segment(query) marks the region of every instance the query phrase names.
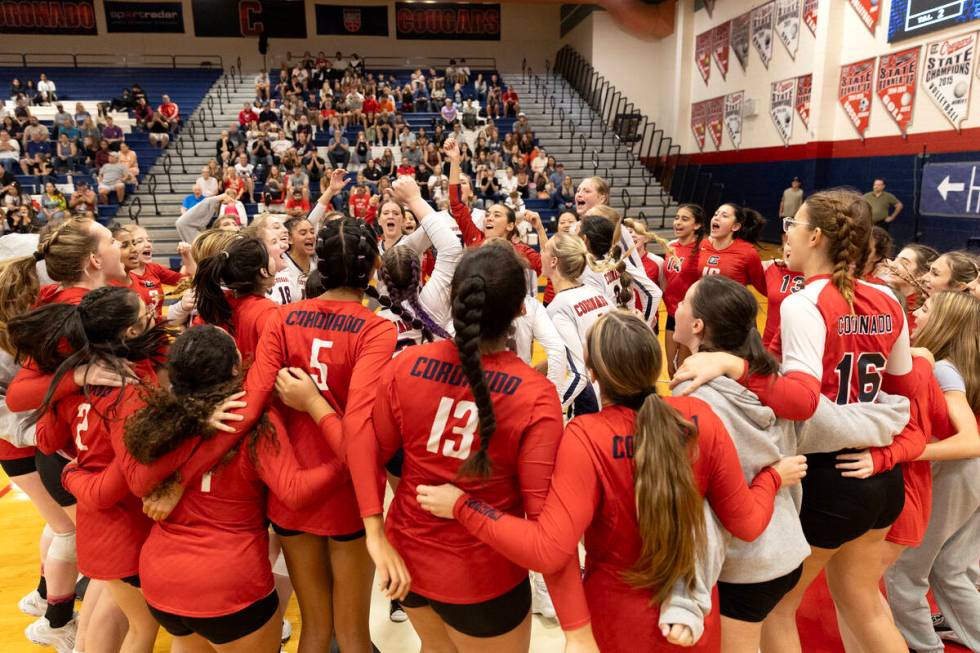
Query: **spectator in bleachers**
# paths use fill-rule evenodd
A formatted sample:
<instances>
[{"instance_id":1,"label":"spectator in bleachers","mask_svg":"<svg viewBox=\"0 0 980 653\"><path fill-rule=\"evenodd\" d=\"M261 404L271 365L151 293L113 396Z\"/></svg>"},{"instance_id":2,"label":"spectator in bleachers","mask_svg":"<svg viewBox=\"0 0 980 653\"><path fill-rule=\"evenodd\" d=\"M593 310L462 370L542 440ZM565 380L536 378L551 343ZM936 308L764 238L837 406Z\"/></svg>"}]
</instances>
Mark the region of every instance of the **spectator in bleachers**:
<instances>
[{"instance_id":1,"label":"spectator in bleachers","mask_svg":"<svg viewBox=\"0 0 980 653\"><path fill-rule=\"evenodd\" d=\"M70 211L75 214L84 213L96 213L97 209L98 199L97 194L93 191L86 180L78 180L75 184L75 190L72 194L68 204Z\"/></svg>"},{"instance_id":2,"label":"spectator in bleachers","mask_svg":"<svg viewBox=\"0 0 980 653\"><path fill-rule=\"evenodd\" d=\"M343 135L342 131L338 129L333 133L333 139L328 147L328 160L333 168L346 168L350 161L349 143Z\"/></svg>"},{"instance_id":3,"label":"spectator in bleachers","mask_svg":"<svg viewBox=\"0 0 980 653\"><path fill-rule=\"evenodd\" d=\"M282 175L278 166L273 165L269 167L269 172L264 182L262 202L266 205L266 208L283 203L285 196L285 180Z\"/></svg>"},{"instance_id":4,"label":"spectator in bleachers","mask_svg":"<svg viewBox=\"0 0 980 653\"><path fill-rule=\"evenodd\" d=\"M210 166L204 166L201 170L201 175L195 182L197 186L199 186L204 197L210 197L215 195L218 193L219 185L218 181L212 174Z\"/></svg>"},{"instance_id":5,"label":"spectator in bleachers","mask_svg":"<svg viewBox=\"0 0 980 653\"><path fill-rule=\"evenodd\" d=\"M367 185L358 184L351 189L348 200L348 210L350 215L362 219L366 219L372 198L371 192Z\"/></svg>"},{"instance_id":6,"label":"spectator in bleachers","mask_svg":"<svg viewBox=\"0 0 980 653\"><path fill-rule=\"evenodd\" d=\"M298 163L290 169L292 170L286 179L286 189L288 194L295 193L297 190L301 192L304 198L309 198L309 193L310 179L304 168Z\"/></svg>"},{"instance_id":7,"label":"spectator in bleachers","mask_svg":"<svg viewBox=\"0 0 980 653\"><path fill-rule=\"evenodd\" d=\"M531 183L526 170L521 168L516 177L517 182L515 189L519 194L522 199L528 199L530 196L530 189Z\"/></svg>"},{"instance_id":8,"label":"spectator in bleachers","mask_svg":"<svg viewBox=\"0 0 980 653\"><path fill-rule=\"evenodd\" d=\"M289 193L285 205L285 213L291 217L304 217L308 215L311 209L309 200L300 189L296 189Z\"/></svg>"},{"instance_id":9,"label":"spectator in bleachers","mask_svg":"<svg viewBox=\"0 0 980 653\"><path fill-rule=\"evenodd\" d=\"M53 134L56 139L61 130L74 122L70 114L66 111L61 103L56 103L56 112L53 118Z\"/></svg>"},{"instance_id":10,"label":"spectator in bleachers","mask_svg":"<svg viewBox=\"0 0 980 653\"><path fill-rule=\"evenodd\" d=\"M127 112L132 109L135 105L131 90L128 88L123 88L121 92L120 96L113 98L108 105L109 110L120 112ZM105 106L104 103L100 105L100 111L105 113Z\"/></svg>"},{"instance_id":11,"label":"spectator in bleachers","mask_svg":"<svg viewBox=\"0 0 980 653\"><path fill-rule=\"evenodd\" d=\"M508 165L504 170L503 176L498 176L500 184L501 191L505 196L516 190L517 190L517 178L514 174L514 169Z\"/></svg>"},{"instance_id":12,"label":"spectator in bleachers","mask_svg":"<svg viewBox=\"0 0 980 653\"><path fill-rule=\"evenodd\" d=\"M41 176L45 176L51 174L51 160L52 150L51 145L46 139L44 135L41 131L33 130L31 136L23 152L23 156L20 162L20 166L24 175L28 175L35 174Z\"/></svg>"},{"instance_id":13,"label":"spectator in bleachers","mask_svg":"<svg viewBox=\"0 0 980 653\"><path fill-rule=\"evenodd\" d=\"M256 76L254 80L256 99L262 101L268 101L271 96L271 85L269 76L265 68L263 68Z\"/></svg>"},{"instance_id":14,"label":"spectator in bleachers","mask_svg":"<svg viewBox=\"0 0 980 653\"><path fill-rule=\"evenodd\" d=\"M300 133L300 142L297 151L299 153L301 165L305 168L310 179L315 180L321 179L327 171L327 163L319 154L317 149L313 143L308 140L305 133ZM301 152L299 148L303 148Z\"/></svg>"},{"instance_id":15,"label":"spectator in bleachers","mask_svg":"<svg viewBox=\"0 0 980 653\"><path fill-rule=\"evenodd\" d=\"M180 113L179 106L171 100L171 98L167 95L162 95L162 101L157 109L157 113L162 114L169 125L171 129L176 129L180 123Z\"/></svg>"},{"instance_id":16,"label":"spectator in bleachers","mask_svg":"<svg viewBox=\"0 0 980 653\"><path fill-rule=\"evenodd\" d=\"M227 166L224 173L223 187L226 193L232 193L236 201L240 201L245 194L246 190L246 185L244 181L238 174L235 166Z\"/></svg>"},{"instance_id":17,"label":"spectator in bleachers","mask_svg":"<svg viewBox=\"0 0 980 653\"><path fill-rule=\"evenodd\" d=\"M119 152L111 152L109 155L109 162L102 166L98 174L98 191L100 203L105 204L109 204L109 193L115 192L118 203L121 204L125 196L125 182L129 174L129 170L127 166L119 162Z\"/></svg>"},{"instance_id":18,"label":"spectator in bleachers","mask_svg":"<svg viewBox=\"0 0 980 653\"><path fill-rule=\"evenodd\" d=\"M255 112L251 103L245 103L242 111L238 113L239 131L246 132L255 124L259 121L259 116Z\"/></svg>"},{"instance_id":19,"label":"spectator in bleachers","mask_svg":"<svg viewBox=\"0 0 980 653\"><path fill-rule=\"evenodd\" d=\"M382 156L378 162L378 167L380 170L383 177L391 178L395 176L397 167L394 159L392 150L386 147L383 151Z\"/></svg>"},{"instance_id":20,"label":"spectator in bleachers","mask_svg":"<svg viewBox=\"0 0 980 653\"><path fill-rule=\"evenodd\" d=\"M79 156L77 147L75 143L71 141L66 133L62 133L55 145L54 160L54 167L57 172L74 172L77 168Z\"/></svg>"},{"instance_id":21,"label":"spectator in bleachers","mask_svg":"<svg viewBox=\"0 0 980 653\"><path fill-rule=\"evenodd\" d=\"M40 209L34 218L40 226L52 221L58 221L62 220L67 216L68 206L65 196L55 184L49 181L45 185L44 191L40 198Z\"/></svg>"},{"instance_id":22,"label":"spectator in bleachers","mask_svg":"<svg viewBox=\"0 0 980 653\"><path fill-rule=\"evenodd\" d=\"M496 202L500 192L500 184L492 170L486 167L478 167L477 172L475 188L475 195L486 204Z\"/></svg>"},{"instance_id":23,"label":"spectator in bleachers","mask_svg":"<svg viewBox=\"0 0 980 653\"><path fill-rule=\"evenodd\" d=\"M452 99L446 98L440 110L440 115L446 126L451 128L456 122L458 118L458 111Z\"/></svg>"},{"instance_id":24,"label":"spectator in bleachers","mask_svg":"<svg viewBox=\"0 0 980 653\"><path fill-rule=\"evenodd\" d=\"M369 158L366 163L365 167L361 172L365 178L367 180L371 182L378 182L383 177L383 173L377 165L377 163L373 158Z\"/></svg>"},{"instance_id":25,"label":"spectator in bleachers","mask_svg":"<svg viewBox=\"0 0 980 653\"><path fill-rule=\"evenodd\" d=\"M10 192L15 189L20 192L21 188L20 185L12 171L9 171L5 169L0 169L0 201Z\"/></svg>"},{"instance_id":26,"label":"spectator in bleachers","mask_svg":"<svg viewBox=\"0 0 980 653\"><path fill-rule=\"evenodd\" d=\"M181 215L195 206L205 199L205 197L200 186L196 182L192 188L192 192L182 200Z\"/></svg>"},{"instance_id":27,"label":"spectator in bleachers","mask_svg":"<svg viewBox=\"0 0 980 653\"><path fill-rule=\"evenodd\" d=\"M261 129L269 130L270 129L277 129L281 122L280 112L277 108L276 100L270 100L262 106L262 110L258 113L258 123Z\"/></svg>"},{"instance_id":28,"label":"spectator in bleachers","mask_svg":"<svg viewBox=\"0 0 980 653\"><path fill-rule=\"evenodd\" d=\"M486 101L486 114L489 119L495 119L500 117L503 113L503 102L501 90L499 86L491 86Z\"/></svg>"},{"instance_id":29,"label":"spectator in bleachers","mask_svg":"<svg viewBox=\"0 0 980 653\"><path fill-rule=\"evenodd\" d=\"M488 85L482 73L478 73L473 85L474 91L479 104L483 104L487 100Z\"/></svg>"},{"instance_id":30,"label":"spectator in bleachers","mask_svg":"<svg viewBox=\"0 0 980 653\"><path fill-rule=\"evenodd\" d=\"M564 169L564 163L559 162L554 165L554 171L549 174L549 181L557 187L562 188L567 184L571 185L571 178L566 175Z\"/></svg>"},{"instance_id":31,"label":"spectator in bleachers","mask_svg":"<svg viewBox=\"0 0 980 653\"><path fill-rule=\"evenodd\" d=\"M24 88L23 95L28 104L34 105L39 104L38 99L38 93L35 84L33 80L26 80Z\"/></svg>"},{"instance_id":32,"label":"spectator in bleachers","mask_svg":"<svg viewBox=\"0 0 980 653\"><path fill-rule=\"evenodd\" d=\"M416 142L413 139L408 146L402 148L402 158L408 162L411 165L417 168L423 160L423 153L417 146Z\"/></svg>"},{"instance_id":33,"label":"spectator in bleachers","mask_svg":"<svg viewBox=\"0 0 980 653\"><path fill-rule=\"evenodd\" d=\"M250 201L254 201L255 197L255 167L250 163L247 155L244 152L239 154L238 159L234 166L236 172L243 181Z\"/></svg>"},{"instance_id":34,"label":"spectator in bleachers","mask_svg":"<svg viewBox=\"0 0 980 653\"><path fill-rule=\"evenodd\" d=\"M90 114L81 121L76 121L79 133L79 139L82 143L87 138L91 138L96 146L101 136L101 133Z\"/></svg>"},{"instance_id":35,"label":"spectator in bleachers","mask_svg":"<svg viewBox=\"0 0 980 653\"><path fill-rule=\"evenodd\" d=\"M358 132L357 139L351 151L351 163L356 166L364 166L371 157L371 149L364 131Z\"/></svg>"},{"instance_id":36,"label":"spectator in bleachers","mask_svg":"<svg viewBox=\"0 0 980 653\"><path fill-rule=\"evenodd\" d=\"M556 190L543 174L537 174L534 178L531 186L533 193L535 199L546 200L552 200Z\"/></svg>"},{"instance_id":37,"label":"spectator in bleachers","mask_svg":"<svg viewBox=\"0 0 980 653\"><path fill-rule=\"evenodd\" d=\"M38 140L47 141L50 137L50 133L47 127L39 122L36 116L30 115L27 124L24 128L22 136L22 145L26 146L31 140L34 140L36 135Z\"/></svg>"},{"instance_id":38,"label":"spectator in bleachers","mask_svg":"<svg viewBox=\"0 0 980 653\"><path fill-rule=\"evenodd\" d=\"M277 138L270 143L273 155L277 158L281 160L288 150L293 146L293 142L287 138L285 131L281 130L277 133ZM345 143L344 142L346 148L346 141Z\"/></svg>"},{"instance_id":39,"label":"spectator in bleachers","mask_svg":"<svg viewBox=\"0 0 980 653\"><path fill-rule=\"evenodd\" d=\"M555 194L554 208L563 209L570 209L574 207L574 201L576 189L570 176L564 174L562 182ZM563 164L558 164L560 173L563 168Z\"/></svg>"},{"instance_id":40,"label":"spectator in bleachers","mask_svg":"<svg viewBox=\"0 0 980 653\"><path fill-rule=\"evenodd\" d=\"M39 80L37 86L37 95L36 104L49 104L57 100L56 86L54 82L48 79L45 73L40 73Z\"/></svg>"},{"instance_id":41,"label":"spectator in bleachers","mask_svg":"<svg viewBox=\"0 0 980 653\"><path fill-rule=\"evenodd\" d=\"M15 100L24 95L24 87L21 81L17 78L12 78L10 86L8 96L11 100Z\"/></svg>"},{"instance_id":42,"label":"spectator in bleachers","mask_svg":"<svg viewBox=\"0 0 980 653\"><path fill-rule=\"evenodd\" d=\"M123 131L119 126L115 124L111 116L107 116L105 119L105 126L102 130L102 138L108 142L110 151L118 151L120 145L124 139Z\"/></svg>"},{"instance_id":43,"label":"spectator in bleachers","mask_svg":"<svg viewBox=\"0 0 980 653\"><path fill-rule=\"evenodd\" d=\"M476 100L472 99L466 99L463 104L462 115L462 125L468 129L475 129L477 125L479 116L480 108Z\"/></svg>"},{"instance_id":44,"label":"spectator in bleachers","mask_svg":"<svg viewBox=\"0 0 980 653\"><path fill-rule=\"evenodd\" d=\"M145 97L137 100L136 105L133 110L135 120L137 125L144 130L148 130L149 124L153 117L154 113L152 108Z\"/></svg>"},{"instance_id":45,"label":"spectator in bleachers","mask_svg":"<svg viewBox=\"0 0 980 653\"><path fill-rule=\"evenodd\" d=\"M119 157L119 162L127 167L130 176L127 179L127 183L136 183L139 174L138 155L124 142L120 144Z\"/></svg>"},{"instance_id":46,"label":"spectator in bleachers","mask_svg":"<svg viewBox=\"0 0 980 653\"><path fill-rule=\"evenodd\" d=\"M77 102L75 106L75 112L73 116L76 126L82 126L86 120L91 118L91 114L85 108L81 102Z\"/></svg>"},{"instance_id":47,"label":"spectator in bleachers","mask_svg":"<svg viewBox=\"0 0 980 653\"><path fill-rule=\"evenodd\" d=\"M140 98L147 99L147 93L142 89L141 84L135 83L131 85L131 91L134 103L137 103Z\"/></svg>"},{"instance_id":48,"label":"spectator in bleachers","mask_svg":"<svg viewBox=\"0 0 980 653\"><path fill-rule=\"evenodd\" d=\"M268 169L273 166L274 162L271 145L267 137L263 134L256 138L252 144L250 152L250 163L258 168L260 166Z\"/></svg>"},{"instance_id":49,"label":"spectator in bleachers","mask_svg":"<svg viewBox=\"0 0 980 653\"><path fill-rule=\"evenodd\" d=\"M22 138L23 132L23 125L17 120L10 116L5 116L0 127L5 131L7 131L11 138L19 142Z\"/></svg>"},{"instance_id":50,"label":"spectator in bleachers","mask_svg":"<svg viewBox=\"0 0 980 653\"><path fill-rule=\"evenodd\" d=\"M20 143L13 139L7 130L4 129L0 131L0 164L6 173L12 173L16 165L20 159Z\"/></svg>"},{"instance_id":51,"label":"spectator in bleachers","mask_svg":"<svg viewBox=\"0 0 980 653\"><path fill-rule=\"evenodd\" d=\"M36 226L34 218L35 214L34 210L31 205L26 203L19 205L8 212L7 219L8 230L17 233L29 233L35 230Z\"/></svg>"},{"instance_id":52,"label":"spectator in bleachers","mask_svg":"<svg viewBox=\"0 0 980 653\"><path fill-rule=\"evenodd\" d=\"M403 157L396 171L396 177L407 176L415 177L416 170L413 164L405 157Z\"/></svg>"},{"instance_id":53,"label":"spectator in bleachers","mask_svg":"<svg viewBox=\"0 0 980 653\"><path fill-rule=\"evenodd\" d=\"M100 139L98 143L98 147L92 160L93 168L100 169L109 162L110 156L113 152L110 148L109 142L105 139Z\"/></svg>"},{"instance_id":54,"label":"spectator in bleachers","mask_svg":"<svg viewBox=\"0 0 980 653\"><path fill-rule=\"evenodd\" d=\"M529 166L536 175L541 174L543 175L548 166L549 158L546 151L542 148L537 149L535 157L530 161Z\"/></svg>"}]
</instances>

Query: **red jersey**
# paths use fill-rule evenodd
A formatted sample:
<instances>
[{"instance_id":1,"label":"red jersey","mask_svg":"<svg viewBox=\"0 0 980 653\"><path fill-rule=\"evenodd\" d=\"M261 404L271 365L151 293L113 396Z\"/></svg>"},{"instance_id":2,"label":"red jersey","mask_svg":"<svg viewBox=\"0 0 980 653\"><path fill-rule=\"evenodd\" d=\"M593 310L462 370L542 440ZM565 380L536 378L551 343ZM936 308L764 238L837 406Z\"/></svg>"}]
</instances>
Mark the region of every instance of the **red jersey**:
<instances>
[{"instance_id":1,"label":"red jersey","mask_svg":"<svg viewBox=\"0 0 980 653\"><path fill-rule=\"evenodd\" d=\"M772 352L777 359L781 358L781 353L773 345L778 346L778 336L780 328L780 310L783 300L790 295L804 288L805 278L802 274L790 270L783 264L771 261L765 269L767 296L767 305L766 324L763 336L763 345Z\"/></svg>"},{"instance_id":2,"label":"red jersey","mask_svg":"<svg viewBox=\"0 0 980 653\"><path fill-rule=\"evenodd\" d=\"M156 314L158 319L162 318L162 312L164 296L164 285L175 286L187 276L154 262L145 263L143 274L138 274L134 271L130 274L141 284L148 288L156 306Z\"/></svg>"},{"instance_id":3,"label":"red jersey","mask_svg":"<svg viewBox=\"0 0 980 653\"><path fill-rule=\"evenodd\" d=\"M231 322L229 331L235 340L244 362L248 365L253 361L260 337L268 320L272 316L279 305L265 296L249 295L242 297L237 297L233 291L225 291L225 296L232 310ZM206 322L198 315L194 320L194 324L205 324ZM224 329L226 325L215 325Z\"/></svg>"},{"instance_id":4,"label":"red jersey","mask_svg":"<svg viewBox=\"0 0 980 653\"><path fill-rule=\"evenodd\" d=\"M386 519L386 534L405 560L411 574L413 590L430 599L453 603L478 603L506 593L526 577L527 571L469 535L459 523L435 517L417 505L415 487L420 484L455 483L503 513L534 518L545 499L562 429L562 411L553 385L509 350L482 356L497 423L488 451L493 466L489 479L457 478L461 466L479 446L477 408L463 372L455 345L448 340L404 349L384 373L373 416L382 463L400 448L404 451L403 475Z\"/></svg>"},{"instance_id":5,"label":"red jersey","mask_svg":"<svg viewBox=\"0 0 980 653\"><path fill-rule=\"evenodd\" d=\"M699 253L700 277L712 274L721 274L730 278L743 285L752 284L761 295L767 296L766 278L758 252L752 244L737 238L728 246L723 249L716 249L709 239L703 239L701 245Z\"/></svg>"},{"instance_id":6,"label":"red jersey","mask_svg":"<svg viewBox=\"0 0 980 653\"><path fill-rule=\"evenodd\" d=\"M6 461L11 460L18 460L28 458L32 458L35 456L36 448L32 446L24 447L17 447L6 440L0 439L0 460Z\"/></svg>"},{"instance_id":7,"label":"red jersey","mask_svg":"<svg viewBox=\"0 0 980 653\"><path fill-rule=\"evenodd\" d=\"M689 286L693 284L693 280L685 285L680 277L685 261L691 254L697 241L682 245L679 241L675 240L669 243L674 252L674 256L670 256L665 262L664 274L666 289L663 297L668 315L674 315L677 305L686 293Z\"/></svg>"},{"instance_id":8,"label":"red jersey","mask_svg":"<svg viewBox=\"0 0 980 653\"><path fill-rule=\"evenodd\" d=\"M466 494L455 504L454 515L469 532L520 564L548 572L571 556L577 561L577 546L584 533L587 554L584 589L572 598L553 595L564 630L587 624L591 616L593 631L601 651L636 651L636 642L643 642L645 650L672 651L659 629L659 607L650 605L652 592L635 588L622 579L623 572L633 568L642 547L637 518L633 456L636 412L617 404L594 414L577 417L569 424L563 436L547 502L536 521L516 519ZM746 487L734 444L723 424L704 401L690 397L673 397L664 400L698 427L697 452L692 462L697 486L725 527L736 537L750 541L761 535L769 523L780 482L777 472L767 467ZM712 611L705 624L706 633L698 645L700 650L717 650L719 633L718 611ZM623 615L629 615L629 628L623 628Z\"/></svg>"},{"instance_id":9,"label":"red jersey","mask_svg":"<svg viewBox=\"0 0 980 653\"><path fill-rule=\"evenodd\" d=\"M367 216L367 212L371 197L369 194L361 193L351 193L349 201L351 216L363 219Z\"/></svg>"},{"instance_id":10,"label":"red jersey","mask_svg":"<svg viewBox=\"0 0 980 653\"><path fill-rule=\"evenodd\" d=\"M379 109L379 104L375 98L368 96L364 101L362 107L362 112L369 115L377 113Z\"/></svg>"}]
</instances>

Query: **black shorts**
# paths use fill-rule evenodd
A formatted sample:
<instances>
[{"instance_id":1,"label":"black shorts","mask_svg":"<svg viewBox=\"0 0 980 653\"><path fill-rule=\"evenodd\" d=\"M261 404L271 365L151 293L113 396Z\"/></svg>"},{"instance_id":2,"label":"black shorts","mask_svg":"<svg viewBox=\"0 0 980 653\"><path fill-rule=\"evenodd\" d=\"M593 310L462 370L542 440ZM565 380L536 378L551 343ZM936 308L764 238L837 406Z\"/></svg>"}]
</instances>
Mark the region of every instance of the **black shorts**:
<instances>
[{"instance_id":1,"label":"black shorts","mask_svg":"<svg viewBox=\"0 0 980 653\"><path fill-rule=\"evenodd\" d=\"M254 632L263 626L276 614L279 604L278 594L273 590L269 595L234 613L217 617L187 617L170 613L148 606L151 613L166 631L177 638L197 634L214 644L224 644L238 640Z\"/></svg>"},{"instance_id":2,"label":"black shorts","mask_svg":"<svg viewBox=\"0 0 980 653\"><path fill-rule=\"evenodd\" d=\"M37 471L37 467L35 459L35 454L31 454L22 458L7 460L0 460L0 467L9 478L26 475Z\"/></svg>"},{"instance_id":3,"label":"black shorts","mask_svg":"<svg viewBox=\"0 0 980 653\"><path fill-rule=\"evenodd\" d=\"M888 527L897 519L904 507L905 495L903 473L900 464L890 470L866 479L846 478L835 467L837 455L851 450L845 450L827 454L811 454L807 456L808 470L802 482L803 496L800 517L804 533L809 544L818 548L834 549L870 531Z\"/></svg>"},{"instance_id":4,"label":"black shorts","mask_svg":"<svg viewBox=\"0 0 980 653\"><path fill-rule=\"evenodd\" d=\"M130 576L119 579L125 583L129 585L138 589L141 589L141 583L140 578L138 574Z\"/></svg>"},{"instance_id":5,"label":"black shorts","mask_svg":"<svg viewBox=\"0 0 980 653\"><path fill-rule=\"evenodd\" d=\"M785 575L771 580L757 583L727 583L720 581L717 584L719 596L720 615L736 620L755 623L762 622L785 595L791 591L800 580L803 569L802 565Z\"/></svg>"},{"instance_id":6,"label":"black shorts","mask_svg":"<svg viewBox=\"0 0 980 653\"><path fill-rule=\"evenodd\" d=\"M404 462L404 452L402 448L399 448L391 458L385 465L385 468L393 477L400 478L402 474L402 469Z\"/></svg>"},{"instance_id":7,"label":"black shorts","mask_svg":"<svg viewBox=\"0 0 980 653\"><path fill-rule=\"evenodd\" d=\"M356 540L365 536L367 532L363 529L352 533L326 536L336 541L344 542ZM272 528L275 533L281 537L288 537L306 534L304 531L288 529L280 526L271 521L270 523Z\"/></svg>"},{"instance_id":8,"label":"black shorts","mask_svg":"<svg viewBox=\"0 0 980 653\"><path fill-rule=\"evenodd\" d=\"M78 502L73 495L64 488L61 482L61 473L70 461L57 453L48 456L37 450L35 458L37 469L44 486L54 500L62 507L74 506Z\"/></svg>"},{"instance_id":9,"label":"black shorts","mask_svg":"<svg viewBox=\"0 0 980 653\"><path fill-rule=\"evenodd\" d=\"M674 314L673 316L668 314L666 318L665 327L665 331L674 331L676 323Z\"/></svg>"},{"instance_id":10,"label":"black shorts","mask_svg":"<svg viewBox=\"0 0 980 653\"><path fill-rule=\"evenodd\" d=\"M529 579L525 579L511 590L495 598L483 602L471 604L455 604L436 601L411 592L401 602L404 607L411 608L431 607L447 625L468 636L484 638L494 637L506 634L521 624L528 614L531 606L531 595Z\"/></svg>"}]
</instances>

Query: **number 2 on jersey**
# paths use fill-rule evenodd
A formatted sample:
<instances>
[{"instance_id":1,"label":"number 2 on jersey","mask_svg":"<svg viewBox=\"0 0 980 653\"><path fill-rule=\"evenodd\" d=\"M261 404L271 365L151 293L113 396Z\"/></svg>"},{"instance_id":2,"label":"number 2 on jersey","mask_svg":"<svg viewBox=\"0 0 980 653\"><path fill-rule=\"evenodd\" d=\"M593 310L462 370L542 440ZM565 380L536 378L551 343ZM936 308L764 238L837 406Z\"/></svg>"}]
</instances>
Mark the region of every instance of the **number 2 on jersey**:
<instances>
[{"instance_id":1,"label":"number 2 on jersey","mask_svg":"<svg viewBox=\"0 0 980 653\"><path fill-rule=\"evenodd\" d=\"M333 342L315 338L312 342L312 346L310 360L310 373L317 387L322 391L328 391L327 377L328 373L327 364L320 361L320 352L324 349L329 349L333 347Z\"/></svg>"},{"instance_id":2,"label":"number 2 on jersey","mask_svg":"<svg viewBox=\"0 0 980 653\"><path fill-rule=\"evenodd\" d=\"M464 460L469 457L475 433L478 423L478 410L474 402L465 400L455 403L452 397L443 397L440 401L427 443L426 450L430 452ZM462 425L451 427L452 436L446 436L445 431L451 414L454 419L465 419Z\"/></svg>"},{"instance_id":3,"label":"number 2 on jersey","mask_svg":"<svg viewBox=\"0 0 980 653\"><path fill-rule=\"evenodd\" d=\"M835 369L838 375L839 385L838 393L835 402L840 405L848 403L852 378L852 373L857 389L857 400L862 403L873 402L877 396L882 382L882 371L887 363L884 355L878 352L863 352L857 358L857 365L853 366L854 354L848 351L842 358Z\"/></svg>"},{"instance_id":4,"label":"number 2 on jersey","mask_svg":"<svg viewBox=\"0 0 980 653\"><path fill-rule=\"evenodd\" d=\"M88 403L83 403L78 406L76 418L78 422L75 428L75 444L78 452L87 451L88 447L82 443L82 434L88 430L88 416L92 405Z\"/></svg>"}]
</instances>

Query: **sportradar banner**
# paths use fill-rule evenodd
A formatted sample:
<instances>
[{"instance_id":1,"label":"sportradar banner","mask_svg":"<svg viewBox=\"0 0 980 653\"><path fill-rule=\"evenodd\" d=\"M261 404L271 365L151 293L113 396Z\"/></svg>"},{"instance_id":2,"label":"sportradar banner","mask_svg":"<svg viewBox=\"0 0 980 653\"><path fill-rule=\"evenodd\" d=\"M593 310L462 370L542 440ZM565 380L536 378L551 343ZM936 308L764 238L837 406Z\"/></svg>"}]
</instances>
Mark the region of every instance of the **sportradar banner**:
<instances>
[{"instance_id":1,"label":"sportradar banner","mask_svg":"<svg viewBox=\"0 0 980 653\"><path fill-rule=\"evenodd\" d=\"M841 66L838 92L839 102L863 141L869 122L871 107L871 97L874 77L875 57L865 60Z\"/></svg>"},{"instance_id":2,"label":"sportradar banner","mask_svg":"<svg viewBox=\"0 0 980 653\"><path fill-rule=\"evenodd\" d=\"M880 56L878 60L878 70L876 80L876 93L903 135L907 132L907 128L912 119L920 53L921 48L916 47Z\"/></svg>"}]
</instances>

